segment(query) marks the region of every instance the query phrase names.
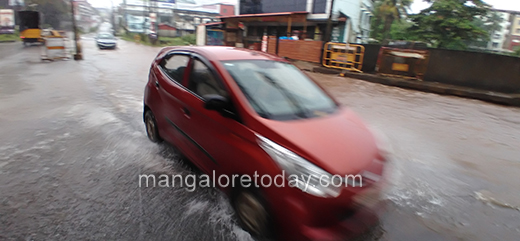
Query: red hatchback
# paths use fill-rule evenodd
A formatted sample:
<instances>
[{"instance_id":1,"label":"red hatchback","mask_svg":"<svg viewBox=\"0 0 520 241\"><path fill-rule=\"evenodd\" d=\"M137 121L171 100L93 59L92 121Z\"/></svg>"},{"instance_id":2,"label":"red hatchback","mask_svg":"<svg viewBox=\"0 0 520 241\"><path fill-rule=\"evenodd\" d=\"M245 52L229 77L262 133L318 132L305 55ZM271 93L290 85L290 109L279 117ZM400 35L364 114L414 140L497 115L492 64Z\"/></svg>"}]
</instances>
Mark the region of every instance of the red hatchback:
<instances>
[{"instance_id":1,"label":"red hatchback","mask_svg":"<svg viewBox=\"0 0 520 241\"><path fill-rule=\"evenodd\" d=\"M154 142L166 141L174 145L215 182L219 180L218 186L228 194L242 226L255 237L267 237L285 240L342 240L355 233L364 230L378 221L374 211L380 208L379 195L383 172L386 161L377 146L374 136L353 112L341 106L323 89L297 68L285 60L265 53L243 49L227 47L169 47L161 50L152 64L144 98L144 120L149 139ZM232 181L230 185L219 182L223 176Z\"/></svg>"}]
</instances>

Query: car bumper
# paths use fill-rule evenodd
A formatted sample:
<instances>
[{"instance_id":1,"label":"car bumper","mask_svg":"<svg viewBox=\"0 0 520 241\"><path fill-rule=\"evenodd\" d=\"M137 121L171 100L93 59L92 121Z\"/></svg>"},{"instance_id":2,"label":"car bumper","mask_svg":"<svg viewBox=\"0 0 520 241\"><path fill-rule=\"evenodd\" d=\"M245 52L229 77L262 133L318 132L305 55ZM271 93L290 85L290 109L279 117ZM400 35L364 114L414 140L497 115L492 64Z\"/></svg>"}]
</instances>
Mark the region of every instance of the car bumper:
<instances>
[{"instance_id":1,"label":"car bumper","mask_svg":"<svg viewBox=\"0 0 520 241\"><path fill-rule=\"evenodd\" d=\"M115 48L116 46L116 44L114 43L97 43L98 47L101 48Z\"/></svg>"},{"instance_id":2,"label":"car bumper","mask_svg":"<svg viewBox=\"0 0 520 241\"><path fill-rule=\"evenodd\" d=\"M276 215L276 223L280 228L278 232L280 235L279 240L349 240L365 233L375 226L379 223L379 218L385 211L385 204L381 198L383 183L378 183L365 188L350 188L349 191L345 191L337 198L328 199L326 198L318 198L305 193L295 188L291 188L284 191L286 195L280 193L276 194L281 198L277 200L272 204Z\"/></svg>"}]
</instances>

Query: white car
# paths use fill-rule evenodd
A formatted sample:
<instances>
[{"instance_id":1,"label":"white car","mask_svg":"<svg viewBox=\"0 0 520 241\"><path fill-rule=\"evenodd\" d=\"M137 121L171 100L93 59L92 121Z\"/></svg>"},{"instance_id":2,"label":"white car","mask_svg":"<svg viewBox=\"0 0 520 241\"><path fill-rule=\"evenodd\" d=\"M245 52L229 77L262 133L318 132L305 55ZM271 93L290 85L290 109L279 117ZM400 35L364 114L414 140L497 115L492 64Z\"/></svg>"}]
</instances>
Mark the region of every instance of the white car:
<instances>
[{"instance_id":1,"label":"white car","mask_svg":"<svg viewBox=\"0 0 520 241\"><path fill-rule=\"evenodd\" d=\"M110 33L99 33L97 37L96 38L96 42L99 49L115 49L117 46L117 39Z\"/></svg>"}]
</instances>

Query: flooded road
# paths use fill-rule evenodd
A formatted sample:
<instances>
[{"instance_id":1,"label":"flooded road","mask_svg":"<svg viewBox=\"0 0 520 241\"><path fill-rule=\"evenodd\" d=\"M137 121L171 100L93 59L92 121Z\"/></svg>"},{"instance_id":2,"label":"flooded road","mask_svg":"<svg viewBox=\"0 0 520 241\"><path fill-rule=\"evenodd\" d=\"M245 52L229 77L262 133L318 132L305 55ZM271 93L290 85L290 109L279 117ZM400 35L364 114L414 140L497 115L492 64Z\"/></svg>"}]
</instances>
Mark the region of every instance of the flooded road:
<instances>
[{"instance_id":1,"label":"flooded road","mask_svg":"<svg viewBox=\"0 0 520 241\"><path fill-rule=\"evenodd\" d=\"M22 43L0 44L0 51L8 53L9 58L0 58L0 171L0 240L251 240L250 236L239 227L226 197L216 189L199 188L189 193L183 188L138 188L138 174L190 174L196 171L185 161L180 160L178 152L171 146L154 144L148 141L142 120L142 97L151 61L160 49L121 41L117 50L97 50L93 38L82 38L85 61L40 62L40 47L22 47ZM365 240L516 240L520 235L520 116L520 109L498 106L477 101L405 90L339 77L310 73L344 104L356 111L363 119L384 136L389 146L392 162L386 199L389 207L377 232Z\"/></svg>"}]
</instances>

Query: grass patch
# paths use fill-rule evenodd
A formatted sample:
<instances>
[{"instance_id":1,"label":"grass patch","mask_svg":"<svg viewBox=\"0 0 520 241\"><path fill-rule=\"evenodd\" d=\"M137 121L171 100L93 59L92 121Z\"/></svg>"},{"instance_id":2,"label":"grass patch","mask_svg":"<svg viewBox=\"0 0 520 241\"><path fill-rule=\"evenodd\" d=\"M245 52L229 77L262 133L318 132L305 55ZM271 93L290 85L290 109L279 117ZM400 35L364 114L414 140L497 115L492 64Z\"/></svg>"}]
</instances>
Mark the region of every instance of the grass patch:
<instances>
[{"instance_id":1,"label":"grass patch","mask_svg":"<svg viewBox=\"0 0 520 241\"><path fill-rule=\"evenodd\" d=\"M187 41L186 41L181 37L172 38L170 37L159 37L159 39L160 45L165 46L183 46L190 45L191 43Z\"/></svg>"},{"instance_id":2,"label":"grass patch","mask_svg":"<svg viewBox=\"0 0 520 241\"><path fill-rule=\"evenodd\" d=\"M18 41L19 40L19 36L16 34L0 34L0 42L14 41Z\"/></svg>"}]
</instances>

